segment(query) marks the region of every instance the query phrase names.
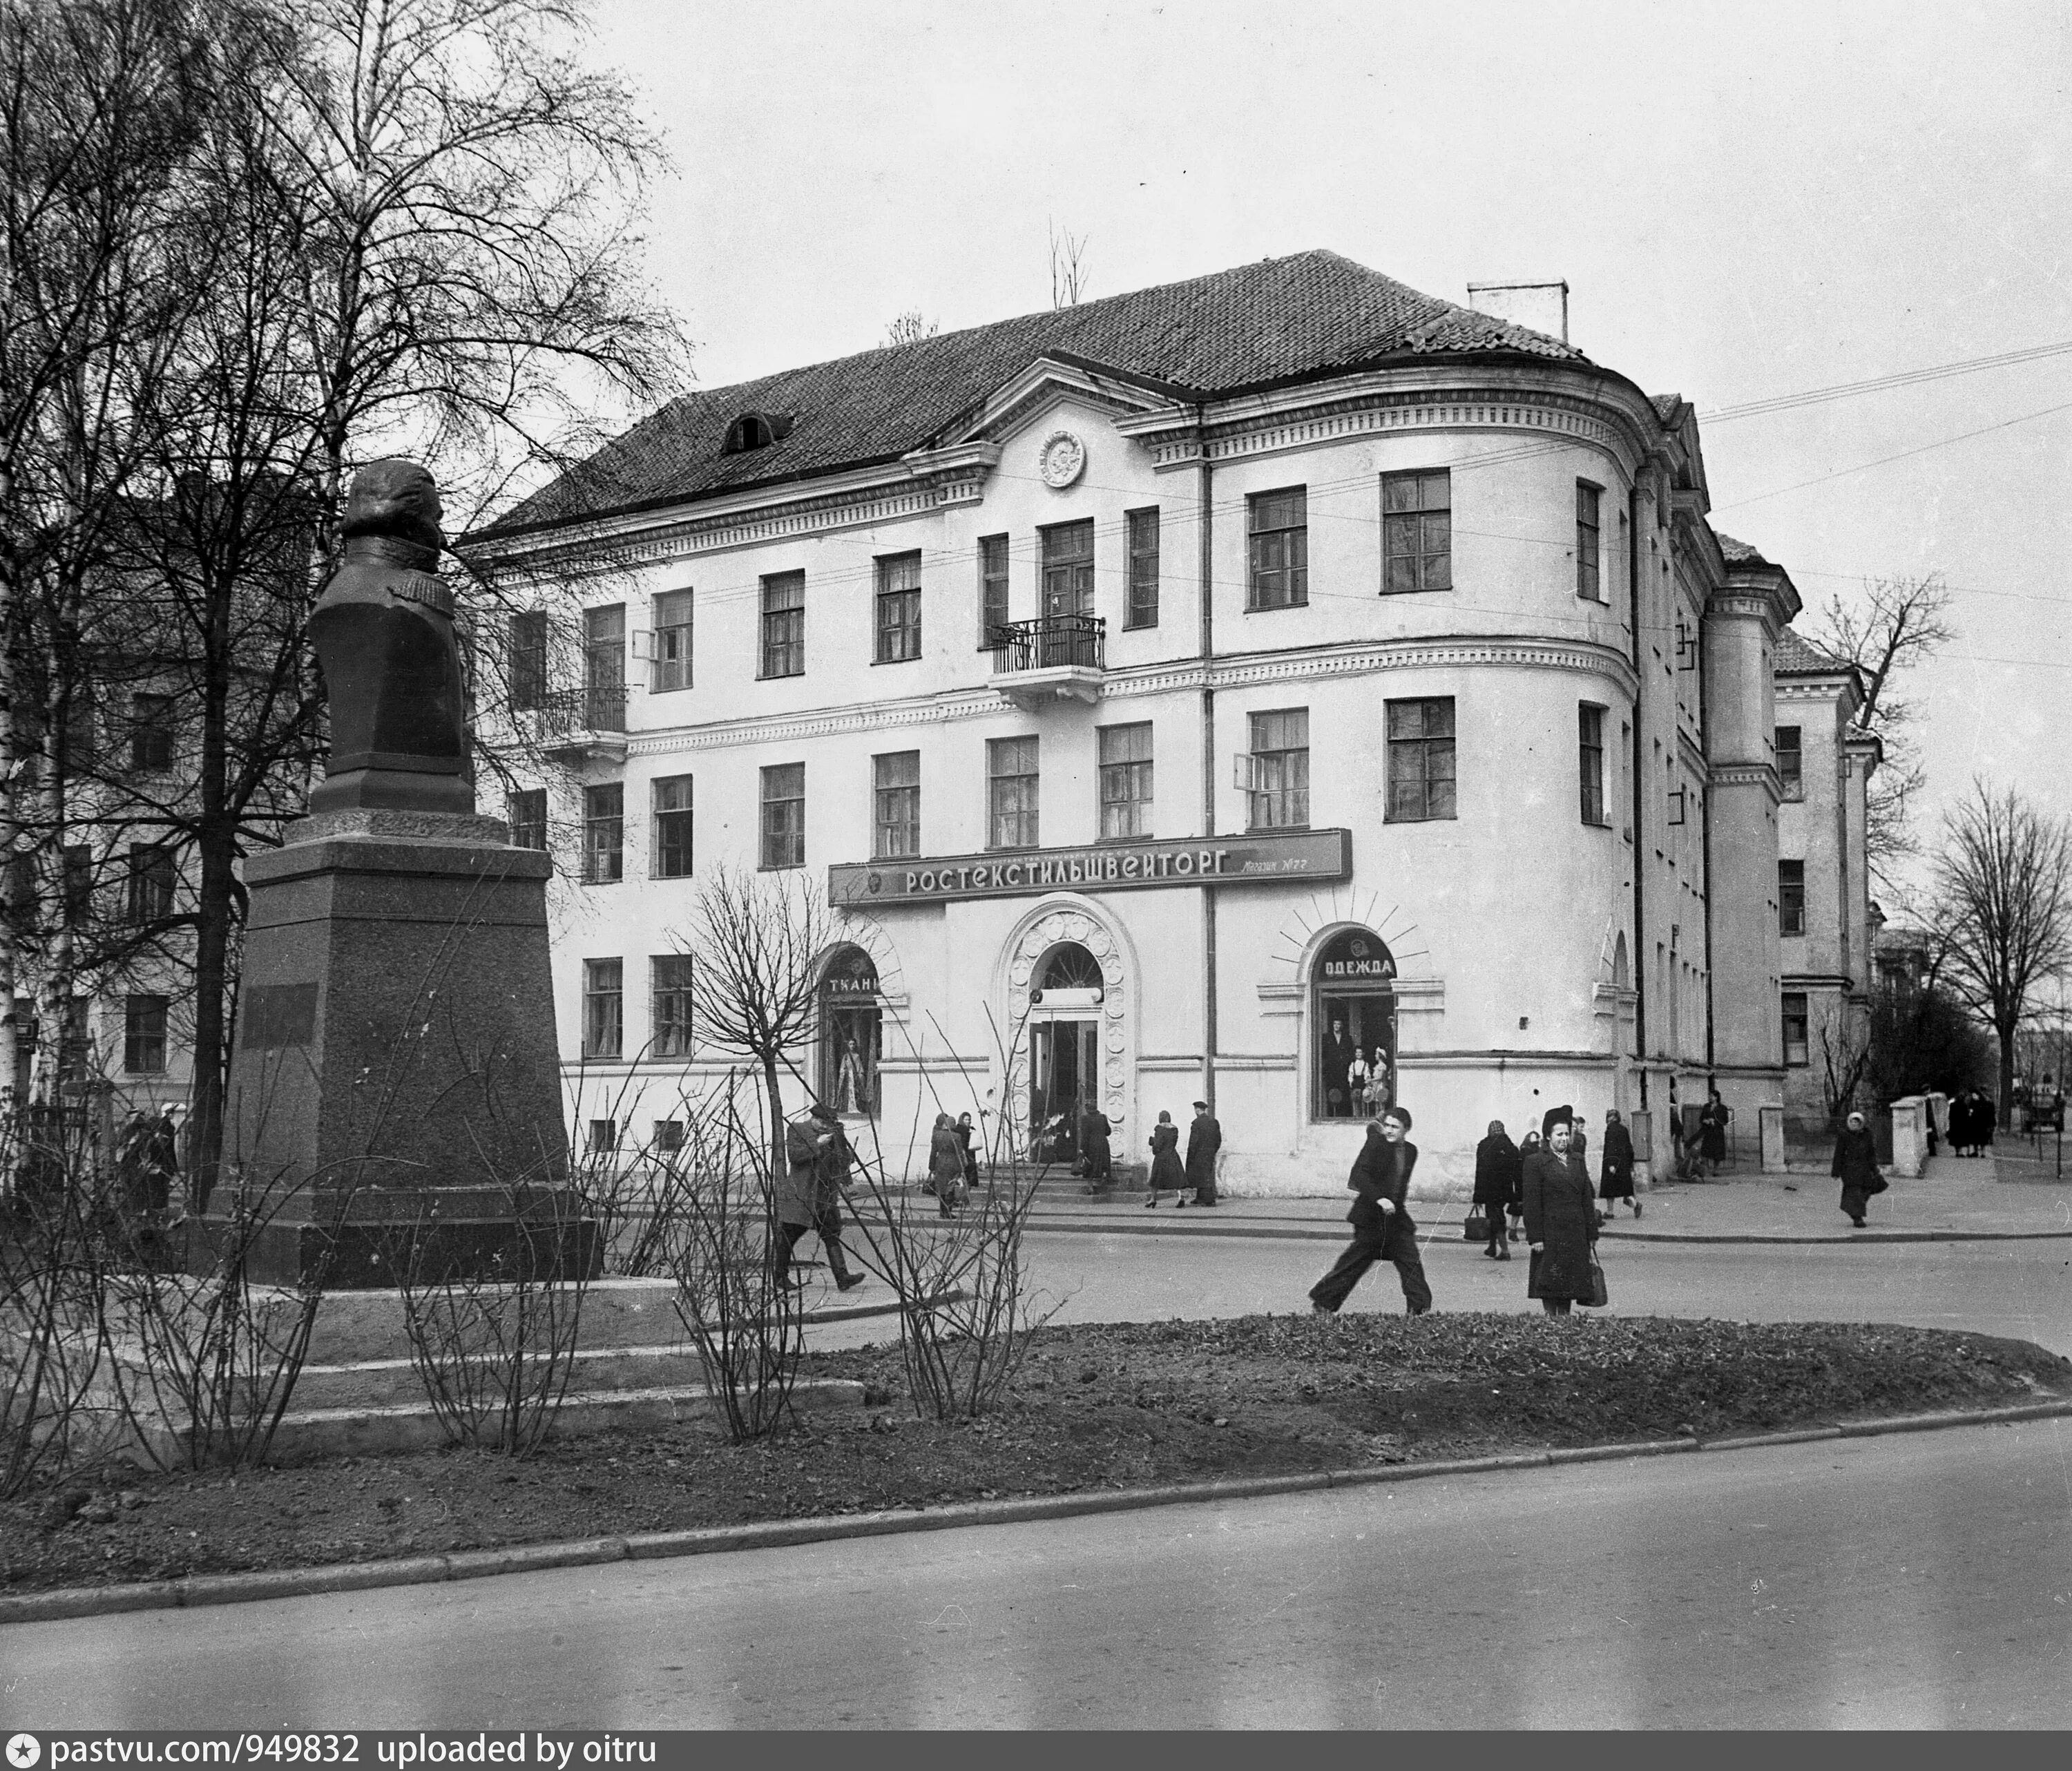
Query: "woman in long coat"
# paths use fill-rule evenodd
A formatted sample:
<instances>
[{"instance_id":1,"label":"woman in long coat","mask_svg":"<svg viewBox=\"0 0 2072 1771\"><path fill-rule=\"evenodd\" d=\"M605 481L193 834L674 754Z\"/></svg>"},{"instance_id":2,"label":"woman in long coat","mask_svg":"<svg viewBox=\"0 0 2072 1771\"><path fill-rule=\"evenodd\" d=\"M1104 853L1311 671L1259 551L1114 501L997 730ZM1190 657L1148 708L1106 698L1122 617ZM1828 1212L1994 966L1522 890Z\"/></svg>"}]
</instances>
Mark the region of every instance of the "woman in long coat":
<instances>
[{"instance_id":1,"label":"woman in long coat","mask_svg":"<svg viewBox=\"0 0 2072 1771\"><path fill-rule=\"evenodd\" d=\"M1729 1116L1716 1089L1712 1090L1699 1118L1701 1162L1715 1173L1727 1161L1726 1133Z\"/></svg>"},{"instance_id":2,"label":"woman in long coat","mask_svg":"<svg viewBox=\"0 0 2072 1771\"><path fill-rule=\"evenodd\" d=\"M1635 1196L1634 1181L1634 1157L1630 1133L1616 1108L1607 1113L1601 1157L1598 1197L1607 1203L1609 1216L1616 1211L1613 1202L1622 1198L1628 1202L1635 1218L1640 1216L1643 1209Z\"/></svg>"},{"instance_id":3,"label":"woman in long coat","mask_svg":"<svg viewBox=\"0 0 2072 1771\"><path fill-rule=\"evenodd\" d=\"M1155 1208L1161 1190L1182 1191L1186 1185L1185 1169L1178 1154L1178 1133L1168 1111L1161 1110L1149 1141L1153 1157L1149 1183L1150 1191L1145 1209Z\"/></svg>"},{"instance_id":4,"label":"woman in long coat","mask_svg":"<svg viewBox=\"0 0 2072 1771\"><path fill-rule=\"evenodd\" d=\"M1509 1259L1504 1218L1519 1198L1521 1156L1510 1139L1501 1120L1489 1121L1488 1133L1477 1145L1473 1205L1484 1210L1489 1227L1486 1255L1498 1259Z\"/></svg>"},{"instance_id":5,"label":"woman in long coat","mask_svg":"<svg viewBox=\"0 0 2072 1771\"><path fill-rule=\"evenodd\" d=\"M1112 1151L1109 1140L1112 1127L1107 1116L1096 1107L1089 1106L1081 1116L1079 1133L1083 1170L1086 1182L1084 1191L1088 1194L1105 1193L1112 1183Z\"/></svg>"},{"instance_id":6,"label":"woman in long coat","mask_svg":"<svg viewBox=\"0 0 2072 1771\"><path fill-rule=\"evenodd\" d=\"M1840 1207L1856 1227L1867 1227L1865 1211L1869 1198L1886 1190L1888 1184L1879 1170L1873 1139L1861 1111L1851 1111L1843 1130L1838 1136L1831 1166L1831 1174L1841 1180Z\"/></svg>"},{"instance_id":7,"label":"woman in long coat","mask_svg":"<svg viewBox=\"0 0 2072 1771\"><path fill-rule=\"evenodd\" d=\"M964 1150L950 1116L946 1111L937 1113L931 1132L929 1163L929 1174L931 1190L938 1198L939 1214L946 1218L952 1215L962 1200L964 1175Z\"/></svg>"},{"instance_id":8,"label":"woman in long coat","mask_svg":"<svg viewBox=\"0 0 2072 1771\"><path fill-rule=\"evenodd\" d=\"M1571 1161L1566 1122L1558 1122L1548 1131L1548 1144L1525 1161L1521 1201L1531 1255L1527 1296L1540 1298L1548 1315L1568 1315L1573 1301L1592 1296L1591 1252L1597 1237L1597 1214L1589 1176L1579 1161Z\"/></svg>"}]
</instances>

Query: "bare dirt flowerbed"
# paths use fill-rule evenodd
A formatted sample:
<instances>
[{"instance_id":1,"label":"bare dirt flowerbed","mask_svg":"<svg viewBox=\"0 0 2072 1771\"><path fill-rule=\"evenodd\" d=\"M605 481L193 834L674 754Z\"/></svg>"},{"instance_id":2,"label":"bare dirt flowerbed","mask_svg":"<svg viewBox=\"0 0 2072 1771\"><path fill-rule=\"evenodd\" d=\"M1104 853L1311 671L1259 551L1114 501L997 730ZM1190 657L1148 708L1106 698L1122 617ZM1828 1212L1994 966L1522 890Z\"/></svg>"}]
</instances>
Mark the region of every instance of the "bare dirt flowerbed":
<instances>
[{"instance_id":1,"label":"bare dirt flowerbed","mask_svg":"<svg viewBox=\"0 0 2072 1771\"><path fill-rule=\"evenodd\" d=\"M895 1346L811 1356L806 1374L863 1379L878 1401L742 1447L692 1427L549 1443L529 1458L455 1451L188 1477L112 1471L0 1506L0 1592L305 1565L509 1544L1248 1474L1281 1473L1691 1435L1705 1437L2072 1395L2072 1364L2026 1342L1893 1326L1457 1314L1420 1319L1363 1314L1087 1326L1041 1331L1005 1408L970 1425L921 1422L905 1404Z\"/></svg>"}]
</instances>

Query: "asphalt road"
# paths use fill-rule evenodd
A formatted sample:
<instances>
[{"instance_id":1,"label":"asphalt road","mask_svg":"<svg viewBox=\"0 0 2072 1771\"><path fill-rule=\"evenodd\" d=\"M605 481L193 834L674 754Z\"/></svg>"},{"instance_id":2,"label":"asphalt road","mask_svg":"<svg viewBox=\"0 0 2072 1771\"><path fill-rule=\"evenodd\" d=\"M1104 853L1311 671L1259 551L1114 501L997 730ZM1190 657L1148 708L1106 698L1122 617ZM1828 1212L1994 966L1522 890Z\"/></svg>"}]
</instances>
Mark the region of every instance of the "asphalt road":
<instances>
[{"instance_id":1,"label":"asphalt road","mask_svg":"<svg viewBox=\"0 0 2072 1771\"><path fill-rule=\"evenodd\" d=\"M2072 1422L2058 1421L1400 1483L1352 1490L541 1574L438 1587L0 1629L0 1728L91 1728L1071 1727L2053 1728L2072 1727Z\"/></svg>"},{"instance_id":2,"label":"asphalt road","mask_svg":"<svg viewBox=\"0 0 2072 1771\"><path fill-rule=\"evenodd\" d=\"M1762 1320L1874 1321L1934 1328L1961 1328L2027 1339L2072 1358L2072 1240L1867 1244L1704 1244L1624 1242L1609 1238L1599 1245L1613 1300L1610 1314ZM1058 1321L1149 1321L1309 1311L1307 1292L1339 1251L1333 1240L1047 1233L1027 1238L1034 1288L1061 1303ZM1493 1263L1454 1235L1432 1238L1423 1254L1440 1310L1537 1311L1525 1294L1526 1262ZM1360 1283L1346 1309L1401 1312L1402 1292L1393 1268L1379 1266ZM886 1317L814 1330L813 1346L856 1346L897 1333ZM865 1302L883 1293L875 1283L843 1300Z\"/></svg>"}]
</instances>

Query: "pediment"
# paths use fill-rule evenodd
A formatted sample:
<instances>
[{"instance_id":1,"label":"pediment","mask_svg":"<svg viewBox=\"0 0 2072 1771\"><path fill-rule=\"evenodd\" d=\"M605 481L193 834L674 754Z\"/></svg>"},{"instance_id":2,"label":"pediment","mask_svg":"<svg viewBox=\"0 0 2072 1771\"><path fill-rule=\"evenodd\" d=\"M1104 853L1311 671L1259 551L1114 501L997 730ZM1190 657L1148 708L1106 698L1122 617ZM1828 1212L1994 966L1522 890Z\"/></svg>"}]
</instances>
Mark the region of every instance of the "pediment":
<instances>
[{"instance_id":1,"label":"pediment","mask_svg":"<svg viewBox=\"0 0 2072 1771\"><path fill-rule=\"evenodd\" d=\"M1092 407L1119 418L1170 409L1178 405L1177 391L1091 362L1056 355L1038 357L988 396L945 441L1001 443L1041 421L1063 401Z\"/></svg>"}]
</instances>

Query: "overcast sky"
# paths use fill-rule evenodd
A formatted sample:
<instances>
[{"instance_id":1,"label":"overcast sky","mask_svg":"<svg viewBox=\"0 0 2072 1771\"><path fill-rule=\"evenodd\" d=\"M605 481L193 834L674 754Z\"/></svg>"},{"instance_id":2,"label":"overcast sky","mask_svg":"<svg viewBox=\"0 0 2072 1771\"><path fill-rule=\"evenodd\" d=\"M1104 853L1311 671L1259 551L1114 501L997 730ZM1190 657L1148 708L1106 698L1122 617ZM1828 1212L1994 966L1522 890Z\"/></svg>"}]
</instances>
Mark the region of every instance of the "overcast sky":
<instances>
[{"instance_id":1,"label":"overcast sky","mask_svg":"<svg viewBox=\"0 0 2072 1771\"><path fill-rule=\"evenodd\" d=\"M678 175L652 194L651 268L697 339L698 380L709 388L871 347L910 308L950 331L1049 306L1048 222L1083 236L1090 298L1325 246L1430 294L1464 302L1467 282L1566 278L1572 339L1600 364L1713 409L2072 340L2067 216L2072 176L2072 6L2039 4L1367 4L928 3L598 0L596 55L629 75L666 134ZM1715 525L1787 566L1809 606L1871 576L1942 572L1956 592L1959 639L1926 679L1926 824L1979 772L2072 812L2069 698L2072 349L2019 363L1703 428Z\"/></svg>"}]
</instances>

